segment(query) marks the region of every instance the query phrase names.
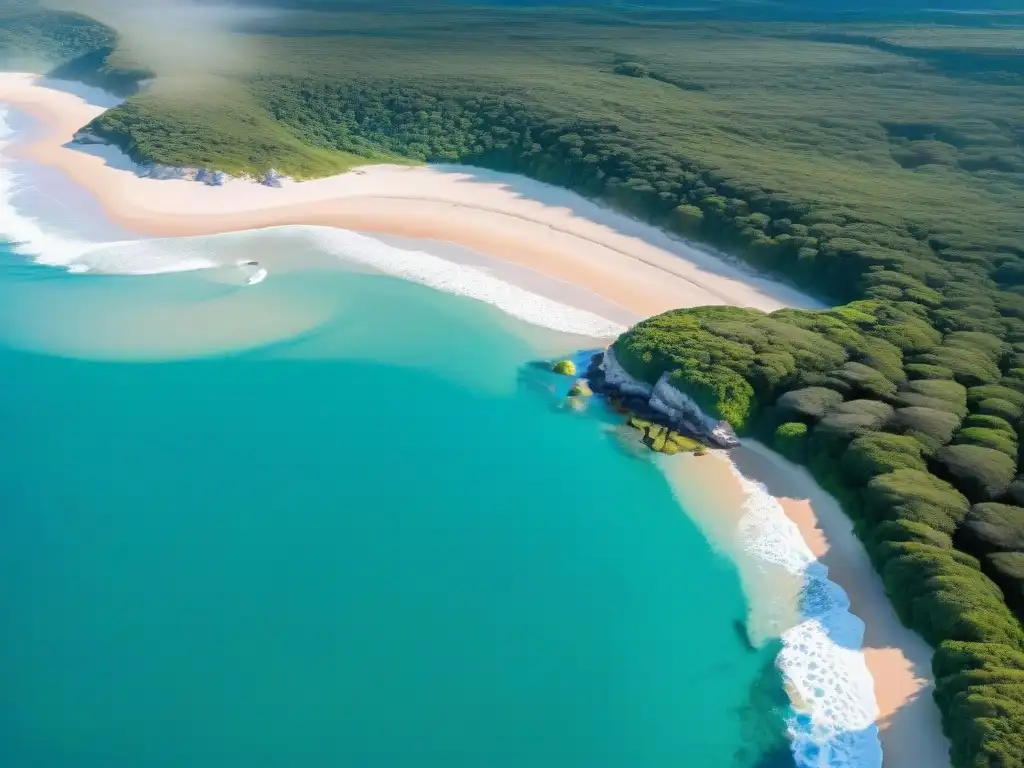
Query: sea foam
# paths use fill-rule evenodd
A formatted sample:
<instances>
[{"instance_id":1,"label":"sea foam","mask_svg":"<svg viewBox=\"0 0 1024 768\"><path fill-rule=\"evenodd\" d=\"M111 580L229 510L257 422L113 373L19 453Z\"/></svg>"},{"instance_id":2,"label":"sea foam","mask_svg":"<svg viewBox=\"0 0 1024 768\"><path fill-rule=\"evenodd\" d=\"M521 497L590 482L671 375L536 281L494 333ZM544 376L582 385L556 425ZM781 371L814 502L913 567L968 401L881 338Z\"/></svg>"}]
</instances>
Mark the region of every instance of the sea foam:
<instances>
[{"instance_id":1,"label":"sea foam","mask_svg":"<svg viewBox=\"0 0 1024 768\"><path fill-rule=\"evenodd\" d=\"M457 263L423 251L398 248L354 232L327 227L302 227L316 246L349 260L355 261L395 276L423 284L442 291L482 300L527 323L563 332L595 337L613 337L624 331L625 327L589 311L574 307L527 290L497 277L481 268Z\"/></svg>"},{"instance_id":2,"label":"sea foam","mask_svg":"<svg viewBox=\"0 0 1024 768\"><path fill-rule=\"evenodd\" d=\"M124 274L151 274L195 270L216 266L215 262L187 250L174 250L155 246L156 240L95 241L62 231L25 209L20 198L24 195L33 193L47 197L52 209L47 211L50 216L71 219L63 222L65 226L73 222L74 214L63 201L58 200L39 188L27 170L27 164L0 156L0 237L12 244L14 252L31 258L38 263L49 266L64 267L73 272L95 271ZM8 113L0 107L0 151L14 139L14 132L7 120Z\"/></svg>"},{"instance_id":3,"label":"sea foam","mask_svg":"<svg viewBox=\"0 0 1024 768\"><path fill-rule=\"evenodd\" d=\"M787 724L797 768L881 768L882 752L876 724L877 708L872 679L861 650L865 624L850 612L849 598L841 587L828 579L828 568L815 559L795 523L787 517L780 504L762 484L746 479L734 465L733 469L746 493L745 513L739 525L742 547L754 557L780 567L803 581L799 623L781 633L782 648L776 662L793 698L793 710Z\"/></svg>"},{"instance_id":4,"label":"sea foam","mask_svg":"<svg viewBox=\"0 0 1024 768\"><path fill-rule=\"evenodd\" d=\"M479 267L461 264L424 251L400 248L351 231L321 226L287 226L200 237L136 239L96 243L71 234L57 233L56 228L19 208L19 192L31 191L34 185L29 174L5 158L0 187L0 236L14 244L14 251L44 265L63 267L74 273L90 272L141 275L200 270L232 265L236 260L220 256L225 246L255 237L267 240L280 237L297 238L301 244L329 253L341 259L440 290L486 302L528 323L567 333L595 337L613 337L626 328L590 311L574 307L512 284ZM14 137L0 110L0 148ZM255 285L273 275L263 264L248 284Z\"/></svg>"}]
</instances>

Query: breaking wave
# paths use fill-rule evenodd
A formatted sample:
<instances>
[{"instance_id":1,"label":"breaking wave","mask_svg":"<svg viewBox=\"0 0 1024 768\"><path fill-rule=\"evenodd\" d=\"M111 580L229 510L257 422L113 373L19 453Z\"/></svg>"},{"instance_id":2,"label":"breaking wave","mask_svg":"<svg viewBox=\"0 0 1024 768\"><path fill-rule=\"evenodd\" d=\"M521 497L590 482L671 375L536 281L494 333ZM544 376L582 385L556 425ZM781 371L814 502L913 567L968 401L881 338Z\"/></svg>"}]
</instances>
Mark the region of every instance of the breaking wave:
<instances>
[{"instance_id":1,"label":"breaking wave","mask_svg":"<svg viewBox=\"0 0 1024 768\"><path fill-rule=\"evenodd\" d=\"M623 331L625 327L587 310L580 309L533 292L496 277L485 269L455 262L421 250L402 249L348 230L316 226L287 226L200 237L138 239L95 242L64 232L18 208L18 193L31 192L33 185L30 175L7 163L0 188L0 237L12 243L15 252L46 266L64 267L71 272L147 275L233 266L236 262L224 253L233 246L257 237L267 245L279 238L288 238L288 247L303 246L329 253L342 260L454 294L484 301L525 322L563 332L594 337L611 337ZM0 147L13 136L0 111ZM268 266L263 264L250 281L253 286L267 277Z\"/></svg>"},{"instance_id":2,"label":"breaking wave","mask_svg":"<svg viewBox=\"0 0 1024 768\"><path fill-rule=\"evenodd\" d=\"M881 768L882 751L875 722L877 711L873 682L862 653L864 623L850 612L850 601L842 588L828 579L828 568L815 559L795 523L788 518L781 506L764 486L744 477L734 465L733 470L746 492L745 514L739 525L743 548L758 559L780 567L803 580L799 623L781 633L782 648L776 661L794 703L787 725L797 768Z\"/></svg>"}]
</instances>

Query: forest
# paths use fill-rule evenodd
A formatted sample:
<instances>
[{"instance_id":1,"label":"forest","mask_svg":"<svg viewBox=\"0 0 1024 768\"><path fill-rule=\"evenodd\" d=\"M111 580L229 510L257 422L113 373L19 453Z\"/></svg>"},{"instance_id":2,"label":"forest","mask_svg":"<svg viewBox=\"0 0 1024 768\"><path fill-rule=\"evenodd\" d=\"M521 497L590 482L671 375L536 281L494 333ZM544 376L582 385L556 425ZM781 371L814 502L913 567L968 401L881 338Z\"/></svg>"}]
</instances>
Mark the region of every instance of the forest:
<instances>
[{"instance_id":1,"label":"forest","mask_svg":"<svg viewBox=\"0 0 1024 768\"><path fill-rule=\"evenodd\" d=\"M1024 55L1013 1L990 5L1001 13L949 15L946 3L860 3L853 17L841 3L710 3L700 12L665 2L623 9L610 4L374 4L339 0L265 1L267 12L236 19L229 32L233 52L198 71L187 62L147 56L147 46L76 13L45 10L23 0L0 13L0 60L44 60L60 74L89 80L129 96L90 127L140 160L258 174L272 167L298 177L315 177L373 161L456 162L512 171L567 187L691 239L713 244L836 305L833 310L761 312L722 307L675 310L639 323L616 342L617 355L632 374L652 382L665 371L708 410L810 468L850 514L901 618L935 647L936 696L957 768L1021 768L1024 758L1024 486L1019 470L1024 387Z\"/></svg>"},{"instance_id":2,"label":"forest","mask_svg":"<svg viewBox=\"0 0 1024 768\"><path fill-rule=\"evenodd\" d=\"M955 321L957 314L934 293L860 299L830 311L781 310L768 315L732 306L674 310L639 323L615 341L616 357L631 374L653 384L664 372L707 411L760 438L787 457L809 466L820 483L840 499L866 546L900 618L935 647L936 693L956 766L1020 766L1024 756L1024 533L1024 481L1017 475L1024 396L1024 346L1011 328L980 331ZM869 272L859 288L866 294L878 272Z\"/></svg>"}]
</instances>

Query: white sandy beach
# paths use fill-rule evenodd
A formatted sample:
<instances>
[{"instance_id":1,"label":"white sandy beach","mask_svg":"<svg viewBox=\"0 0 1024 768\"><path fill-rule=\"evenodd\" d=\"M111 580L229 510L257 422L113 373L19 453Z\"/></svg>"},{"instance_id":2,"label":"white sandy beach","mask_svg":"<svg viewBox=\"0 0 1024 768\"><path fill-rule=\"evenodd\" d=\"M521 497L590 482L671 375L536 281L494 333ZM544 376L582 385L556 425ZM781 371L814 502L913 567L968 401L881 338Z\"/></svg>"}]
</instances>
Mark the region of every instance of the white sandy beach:
<instances>
[{"instance_id":1,"label":"white sandy beach","mask_svg":"<svg viewBox=\"0 0 1024 768\"><path fill-rule=\"evenodd\" d=\"M788 306L816 308L822 305L791 288L751 274L745 269L569 192L519 177L464 167L369 166L340 176L273 188L238 179L216 188L190 180L143 178L119 151L105 146L68 144L77 131L115 102L94 89L45 81L27 74L0 74L0 102L34 119L32 138L7 146L5 153L57 170L96 200L104 215L119 226L144 236L205 235L283 225L323 225L403 239L429 240L453 244L594 295L634 316L645 316L678 307L723 304L747 306L769 311ZM900 625L843 511L803 471L756 447L744 450L736 462L745 475L765 483L798 527L815 557L828 566L831 578L849 594L852 611L866 622L864 656L873 679L886 767L898 768L943 768L949 764L937 710L931 699L930 650L918 636ZM701 482L740 499L743 490L726 461L711 457L699 460ZM579 307L579 299L566 291L563 302Z\"/></svg>"},{"instance_id":2,"label":"white sandy beach","mask_svg":"<svg viewBox=\"0 0 1024 768\"><path fill-rule=\"evenodd\" d=\"M827 567L830 579L842 587L850 599L850 611L865 623L863 653L875 682L879 726L886 766L931 766L942 768L949 766L948 743L942 734L940 716L932 698L931 648L919 635L902 625L886 595L881 578L874 569L864 547L854 532L852 524L837 501L820 487L806 469L796 465L754 441L747 440L742 449L732 453L731 458L744 476L762 483L779 501L786 514L796 525L815 558Z\"/></svg>"},{"instance_id":3,"label":"white sandy beach","mask_svg":"<svg viewBox=\"0 0 1024 768\"><path fill-rule=\"evenodd\" d=\"M278 189L238 179L218 188L187 180L139 177L133 165L116 149L99 145L68 145L77 131L113 103L94 89L62 83L48 83L28 74L0 74L0 101L32 116L39 123L32 139L10 148L11 154L59 169L96 198L111 221L142 234L167 236L208 234L289 224L328 225L358 231L451 242L585 288L642 316L673 308L711 304L737 304L771 311L786 306L821 306L795 289L761 278L650 227L566 191L517 176L463 167L376 165L331 178L302 182L287 181Z\"/></svg>"}]
</instances>

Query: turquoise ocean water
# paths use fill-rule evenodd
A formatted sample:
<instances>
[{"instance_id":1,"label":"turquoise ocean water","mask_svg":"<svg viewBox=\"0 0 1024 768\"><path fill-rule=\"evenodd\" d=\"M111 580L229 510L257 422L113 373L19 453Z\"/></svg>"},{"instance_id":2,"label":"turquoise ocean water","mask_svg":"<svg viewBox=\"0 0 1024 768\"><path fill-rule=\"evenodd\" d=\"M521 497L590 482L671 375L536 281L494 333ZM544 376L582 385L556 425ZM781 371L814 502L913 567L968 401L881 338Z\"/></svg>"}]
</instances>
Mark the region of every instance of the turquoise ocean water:
<instances>
[{"instance_id":1,"label":"turquoise ocean water","mask_svg":"<svg viewBox=\"0 0 1024 768\"><path fill-rule=\"evenodd\" d=\"M322 768L780 768L794 765L783 732L785 700L771 645L752 650L742 632L748 611L734 565L709 546L655 465L622 449L602 415L559 408L567 382L529 365L578 341L526 325L485 304L386 276L339 270L284 273L246 289L201 272L149 277L73 275L0 253L0 644L0 764L8 768ZM158 338L175 360L138 360L147 339ZM261 322L279 332L248 333ZM225 316L246 326L226 332Z\"/></svg>"}]
</instances>

